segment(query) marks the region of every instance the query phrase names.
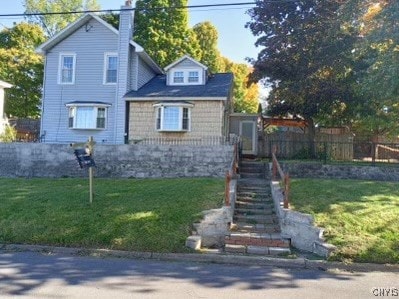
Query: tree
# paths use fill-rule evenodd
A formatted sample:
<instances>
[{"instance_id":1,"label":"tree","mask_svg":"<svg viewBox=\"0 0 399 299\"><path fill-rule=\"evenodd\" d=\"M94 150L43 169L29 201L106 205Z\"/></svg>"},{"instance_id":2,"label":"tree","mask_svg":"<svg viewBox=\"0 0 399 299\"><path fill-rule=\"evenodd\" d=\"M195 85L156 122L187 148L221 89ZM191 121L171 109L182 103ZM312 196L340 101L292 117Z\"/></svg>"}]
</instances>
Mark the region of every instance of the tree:
<instances>
[{"instance_id":1,"label":"tree","mask_svg":"<svg viewBox=\"0 0 399 299\"><path fill-rule=\"evenodd\" d=\"M30 0L25 0L25 13L31 14L38 13L70 12L93 10L98 10L100 7L96 0ZM51 37L58 32L74 21L79 17L79 14L50 14L48 15L35 15L27 16L27 19L32 23L37 24L42 27L47 36Z\"/></svg>"},{"instance_id":2,"label":"tree","mask_svg":"<svg viewBox=\"0 0 399 299\"><path fill-rule=\"evenodd\" d=\"M35 48L46 40L43 32L39 26L26 23L20 23L9 29L5 29L0 32L0 78L14 85L6 92L5 108L5 114L20 117L38 117L40 111L39 107L41 96L41 89L43 78L43 60L41 56L35 53Z\"/></svg>"},{"instance_id":3,"label":"tree","mask_svg":"<svg viewBox=\"0 0 399 299\"><path fill-rule=\"evenodd\" d=\"M208 21L196 24L193 28L193 30L199 43L202 55L200 62L209 67L209 70L213 73L217 72L221 69L220 62L220 57L221 55L218 49L218 33L216 28Z\"/></svg>"},{"instance_id":4,"label":"tree","mask_svg":"<svg viewBox=\"0 0 399 299\"><path fill-rule=\"evenodd\" d=\"M187 0L138 0L136 4L134 40L143 47L150 56L162 67L166 66L186 54L198 60L202 57L199 45L195 35L188 25L188 14L187 9L182 8L178 9L172 7L182 7L187 6Z\"/></svg>"},{"instance_id":5,"label":"tree","mask_svg":"<svg viewBox=\"0 0 399 299\"><path fill-rule=\"evenodd\" d=\"M331 122L342 122L344 117L349 118L352 112L350 103L355 99L353 95L353 61L351 57L351 51L356 38L352 33L350 27L346 28L340 24L339 13L343 2L332 0L310 0L308 1L276 2L257 1L255 7L249 11L252 20L247 25L258 39L256 45L262 48L257 59L252 61L254 71L251 76L251 82L256 82L266 78L272 84L272 90L268 99L269 105L269 114L276 116L285 116L289 114L307 119L310 124L309 137L310 142L314 139L314 119L327 120Z\"/></svg>"},{"instance_id":6,"label":"tree","mask_svg":"<svg viewBox=\"0 0 399 299\"><path fill-rule=\"evenodd\" d=\"M399 34L397 29L399 24L399 3L396 1L381 1L366 2L360 1L348 8L348 14L352 15L357 25L359 34L362 38L356 45L354 49L354 55L359 65L364 66L357 72L358 94L362 99L362 104L356 107L357 116L354 121L353 125L357 132L366 135L373 137L380 135L384 135L390 137L395 137L399 135L399 80L398 76L399 70Z\"/></svg>"},{"instance_id":7,"label":"tree","mask_svg":"<svg viewBox=\"0 0 399 299\"><path fill-rule=\"evenodd\" d=\"M234 75L234 85L233 89L234 107L234 112L249 113L258 113L259 97L259 89L257 84L248 82L252 69L246 64L241 64L235 63L224 57L221 59L222 63L222 72L232 72Z\"/></svg>"}]
</instances>

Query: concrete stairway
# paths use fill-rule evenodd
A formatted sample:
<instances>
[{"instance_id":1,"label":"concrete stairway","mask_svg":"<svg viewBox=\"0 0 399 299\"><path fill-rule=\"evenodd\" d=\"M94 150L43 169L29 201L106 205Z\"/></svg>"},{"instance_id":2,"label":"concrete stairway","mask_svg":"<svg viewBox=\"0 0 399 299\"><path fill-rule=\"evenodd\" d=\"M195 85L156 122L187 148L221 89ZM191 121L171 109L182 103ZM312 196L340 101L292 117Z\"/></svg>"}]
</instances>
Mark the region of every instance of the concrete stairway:
<instances>
[{"instance_id":1,"label":"concrete stairway","mask_svg":"<svg viewBox=\"0 0 399 299\"><path fill-rule=\"evenodd\" d=\"M232 226L230 234L225 237L225 252L234 253L240 253L262 255L284 255L290 253L290 245L288 240L281 237L278 219L274 210L274 205L271 196L270 186L265 164L261 162L251 161L242 161L240 164L240 176L237 187L237 197L234 214L234 223Z\"/></svg>"}]
</instances>

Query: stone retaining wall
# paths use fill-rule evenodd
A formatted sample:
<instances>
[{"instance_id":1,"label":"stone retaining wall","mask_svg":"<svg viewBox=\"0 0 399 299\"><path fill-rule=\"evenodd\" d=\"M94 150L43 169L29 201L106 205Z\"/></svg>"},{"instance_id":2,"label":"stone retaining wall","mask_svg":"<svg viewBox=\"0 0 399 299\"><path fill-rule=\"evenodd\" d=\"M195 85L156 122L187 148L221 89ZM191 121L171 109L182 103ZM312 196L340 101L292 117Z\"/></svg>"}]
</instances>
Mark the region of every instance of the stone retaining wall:
<instances>
[{"instance_id":1,"label":"stone retaining wall","mask_svg":"<svg viewBox=\"0 0 399 299\"><path fill-rule=\"evenodd\" d=\"M193 146L153 145L95 145L94 159L96 163L95 177L146 178L169 177L224 177L226 171L229 167L233 154L233 146L228 145L208 146ZM87 176L87 170L80 169L73 153L73 149L69 145L33 143L0 143L0 177L80 177Z\"/></svg>"},{"instance_id":2,"label":"stone retaining wall","mask_svg":"<svg viewBox=\"0 0 399 299\"><path fill-rule=\"evenodd\" d=\"M290 177L303 178L315 178L354 179L368 180L387 181L399 181L399 164L392 164L385 166L367 166L345 165L327 165L320 163L306 163L302 162L300 163L280 163L285 173L289 171Z\"/></svg>"}]
</instances>

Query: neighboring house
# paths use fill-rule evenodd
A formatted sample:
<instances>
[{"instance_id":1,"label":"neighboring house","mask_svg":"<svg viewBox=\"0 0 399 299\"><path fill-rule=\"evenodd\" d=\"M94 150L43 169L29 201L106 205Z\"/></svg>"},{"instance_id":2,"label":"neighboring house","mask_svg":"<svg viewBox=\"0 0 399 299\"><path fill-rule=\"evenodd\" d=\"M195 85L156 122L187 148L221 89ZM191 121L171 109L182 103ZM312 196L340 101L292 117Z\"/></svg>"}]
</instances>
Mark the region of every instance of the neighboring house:
<instances>
[{"instance_id":1,"label":"neighboring house","mask_svg":"<svg viewBox=\"0 0 399 299\"><path fill-rule=\"evenodd\" d=\"M6 82L0 80L0 134L4 133L5 127L8 123L8 121L4 113L4 93L5 95L4 89L13 87L12 86L12 85Z\"/></svg>"},{"instance_id":2,"label":"neighboring house","mask_svg":"<svg viewBox=\"0 0 399 299\"><path fill-rule=\"evenodd\" d=\"M231 106L230 99L233 82L231 74L223 74L209 75L205 66L186 56L166 68L166 74L148 55L140 45L132 41L133 23L133 11L129 0L121 10L119 31L94 14L86 14L43 44L37 50L45 56L45 69L41 124L41 133L42 141L52 143L65 143L85 141L91 135L99 143L121 144L150 137L165 136L184 138L188 136L227 136L227 118Z\"/></svg>"}]
</instances>

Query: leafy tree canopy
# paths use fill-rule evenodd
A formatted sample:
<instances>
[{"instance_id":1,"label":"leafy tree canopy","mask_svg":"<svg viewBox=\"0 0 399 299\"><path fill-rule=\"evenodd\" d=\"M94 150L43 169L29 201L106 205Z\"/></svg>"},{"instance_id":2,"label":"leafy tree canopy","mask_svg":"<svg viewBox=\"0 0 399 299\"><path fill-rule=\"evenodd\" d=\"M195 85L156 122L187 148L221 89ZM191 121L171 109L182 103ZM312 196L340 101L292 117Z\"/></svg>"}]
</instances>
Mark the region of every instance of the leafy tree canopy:
<instances>
[{"instance_id":1,"label":"leafy tree canopy","mask_svg":"<svg viewBox=\"0 0 399 299\"><path fill-rule=\"evenodd\" d=\"M252 83L267 78L271 83L273 88L269 98L269 113L278 116L284 116L288 114L305 118L311 121L315 118L334 120L341 120L344 115L350 114L348 103L353 100L351 85L347 83L353 80L351 52L355 39L348 28L342 27L338 18L341 2L333 0L308 0L310 1L272 2L257 1L256 7L249 11L252 20L248 24L254 35L259 37L256 43L262 49L257 59L253 61L254 71L251 77Z\"/></svg>"},{"instance_id":2,"label":"leafy tree canopy","mask_svg":"<svg viewBox=\"0 0 399 299\"><path fill-rule=\"evenodd\" d=\"M43 60L41 56L35 53L35 48L40 44L45 41L45 37L41 28L37 25L25 23L20 23L9 29L5 29L0 32L0 78L14 85L6 92L5 113L9 115L21 117L35 117L39 116L39 108L41 96L41 89L43 78Z\"/></svg>"},{"instance_id":3,"label":"leafy tree canopy","mask_svg":"<svg viewBox=\"0 0 399 299\"><path fill-rule=\"evenodd\" d=\"M25 0L24 6L25 8L25 13L44 13L67 12L94 10L98 10L100 7L96 0ZM58 15L50 14L48 15L37 15L27 16L28 21L32 23L37 24L42 27L47 36L51 37L58 32L77 19L81 15L77 14L66 14Z\"/></svg>"},{"instance_id":4,"label":"leafy tree canopy","mask_svg":"<svg viewBox=\"0 0 399 299\"><path fill-rule=\"evenodd\" d=\"M136 4L134 38L136 42L143 46L146 51L160 66L164 67L186 54L187 54L198 60L202 57L199 45L193 30L188 27L188 14L187 9L170 9L170 7L182 7L187 6L187 0L138 0Z\"/></svg>"}]
</instances>

